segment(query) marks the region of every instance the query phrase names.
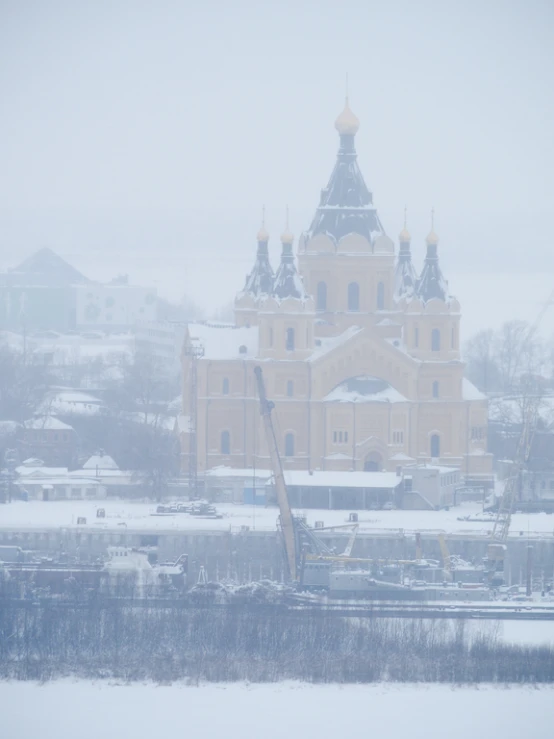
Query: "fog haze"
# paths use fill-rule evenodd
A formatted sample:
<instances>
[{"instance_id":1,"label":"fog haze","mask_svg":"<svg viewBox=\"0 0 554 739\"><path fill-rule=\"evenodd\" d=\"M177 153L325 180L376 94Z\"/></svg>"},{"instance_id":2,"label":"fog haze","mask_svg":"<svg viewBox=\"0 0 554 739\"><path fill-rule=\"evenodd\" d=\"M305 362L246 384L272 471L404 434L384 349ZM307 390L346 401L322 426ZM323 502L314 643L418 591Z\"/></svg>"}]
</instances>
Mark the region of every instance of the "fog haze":
<instances>
[{"instance_id":1,"label":"fog haze","mask_svg":"<svg viewBox=\"0 0 554 739\"><path fill-rule=\"evenodd\" d=\"M351 107L362 122L356 141L361 166L387 233L396 239L406 204L415 260L420 263L434 205L442 266L456 294L456 275L471 272L552 272L554 264L551 229L554 188L552 132L554 125L552 34L554 7L550 2L346 2L260 3L248 2L17 2L0 2L0 88L3 94L0 131L0 268L10 267L40 247L48 245L92 277L104 280L123 270L135 281L152 280L162 295L188 295L210 311L233 297L252 263L262 204L266 204L273 262L277 260L286 204L290 207L291 228L296 235L308 227L334 163L338 142L333 122L343 105L347 72Z\"/></svg>"}]
</instances>

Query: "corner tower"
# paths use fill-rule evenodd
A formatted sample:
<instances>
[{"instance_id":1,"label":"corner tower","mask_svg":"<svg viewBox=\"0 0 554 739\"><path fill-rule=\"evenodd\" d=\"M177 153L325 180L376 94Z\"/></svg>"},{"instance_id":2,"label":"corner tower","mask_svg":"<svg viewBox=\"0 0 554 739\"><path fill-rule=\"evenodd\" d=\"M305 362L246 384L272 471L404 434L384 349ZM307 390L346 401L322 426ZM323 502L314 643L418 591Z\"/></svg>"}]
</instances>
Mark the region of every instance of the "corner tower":
<instances>
[{"instance_id":1,"label":"corner tower","mask_svg":"<svg viewBox=\"0 0 554 739\"><path fill-rule=\"evenodd\" d=\"M245 285L242 291L235 296L235 322L237 326L257 325L258 302L263 296L271 294L273 287L274 273L270 263L268 249L269 235L265 226L265 210L261 227L257 235L257 250L255 263L250 273L246 276Z\"/></svg>"},{"instance_id":2,"label":"corner tower","mask_svg":"<svg viewBox=\"0 0 554 739\"><path fill-rule=\"evenodd\" d=\"M420 359L432 361L451 361L460 359L459 344L460 305L456 298L449 294L448 282L444 277L440 268L438 256L438 237L433 227L426 239L427 251L424 266L416 285L415 292L411 300L405 295L400 301L400 306L404 313L405 336L406 344L410 354Z\"/></svg>"},{"instance_id":3,"label":"corner tower","mask_svg":"<svg viewBox=\"0 0 554 739\"><path fill-rule=\"evenodd\" d=\"M412 298L415 294L418 278L416 271L411 258L411 250L410 246L411 238L406 226L406 215L405 215L403 228L399 235L399 242L400 248L394 278L394 298L398 303L402 298L407 299Z\"/></svg>"},{"instance_id":4,"label":"corner tower","mask_svg":"<svg viewBox=\"0 0 554 739\"><path fill-rule=\"evenodd\" d=\"M312 352L314 345L314 301L306 292L303 281L296 268L293 251L294 238L288 226L288 214L287 225L281 237L282 251L280 264L274 278L271 295L259 299L259 351L262 358L305 360Z\"/></svg>"}]
</instances>

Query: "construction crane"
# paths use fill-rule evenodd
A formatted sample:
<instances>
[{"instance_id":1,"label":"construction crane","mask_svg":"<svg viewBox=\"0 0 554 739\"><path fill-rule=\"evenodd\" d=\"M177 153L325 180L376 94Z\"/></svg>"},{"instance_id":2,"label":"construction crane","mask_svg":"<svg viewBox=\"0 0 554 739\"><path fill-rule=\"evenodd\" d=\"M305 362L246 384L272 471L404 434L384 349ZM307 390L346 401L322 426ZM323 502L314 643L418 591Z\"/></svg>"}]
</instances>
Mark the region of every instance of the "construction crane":
<instances>
[{"instance_id":1,"label":"construction crane","mask_svg":"<svg viewBox=\"0 0 554 739\"><path fill-rule=\"evenodd\" d=\"M280 524L285 550L289 578L294 582L298 581L298 572L297 547L295 525L290 505L279 451L271 414L274 404L268 400L261 367L257 366L253 369L256 377L260 408L274 479L274 483L280 514Z\"/></svg>"},{"instance_id":2,"label":"construction crane","mask_svg":"<svg viewBox=\"0 0 554 739\"><path fill-rule=\"evenodd\" d=\"M294 517L291 509L274 427L272 417L273 404L267 397L261 366L254 369L256 377L260 407L273 475L277 501L280 513L279 522L284 544L286 562L290 581L301 582L301 559L315 559L338 562L350 558L359 528L358 523L350 523L342 525L318 528L317 531L344 529L349 529L351 533L344 552L338 555L322 541L301 517Z\"/></svg>"},{"instance_id":3,"label":"construction crane","mask_svg":"<svg viewBox=\"0 0 554 739\"><path fill-rule=\"evenodd\" d=\"M489 570L489 581L491 585L498 571L503 573L506 547L517 490L520 483L523 471L528 463L536 430L539 414L540 398L537 393L523 398L523 407L522 412L523 420L521 433L519 437L518 444L510 477L506 481L504 489L491 534L487 555Z\"/></svg>"},{"instance_id":4,"label":"construction crane","mask_svg":"<svg viewBox=\"0 0 554 739\"><path fill-rule=\"evenodd\" d=\"M324 531L347 530L351 531L347 544L344 550L341 554L336 554L337 559L351 558L353 548L356 540L359 529L359 523L348 523L346 524L342 524L331 526L322 526L316 527L317 533ZM328 552L333 555L333 551L329 549Z\"/></svg>"},{"instance_id":5,"label":"construction crane","mask_svg":"<svg viewBox=\"0 0 554 739\"><path fill-rule=\"evenodd\" d=\"M442 558L443 562L443 567L446 580L452 581L453 577L452 570L452 559L443 533L438 534L438 540Z\"/></svg>"}]
</instances>

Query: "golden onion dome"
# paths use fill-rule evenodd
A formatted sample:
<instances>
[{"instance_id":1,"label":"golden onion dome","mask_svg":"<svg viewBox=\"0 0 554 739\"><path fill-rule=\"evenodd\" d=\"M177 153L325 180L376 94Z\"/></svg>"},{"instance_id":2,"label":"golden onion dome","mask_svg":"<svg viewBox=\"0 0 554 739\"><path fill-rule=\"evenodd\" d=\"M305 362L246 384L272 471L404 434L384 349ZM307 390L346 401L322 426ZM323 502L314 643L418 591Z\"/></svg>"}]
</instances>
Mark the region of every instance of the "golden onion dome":
<instances>
[{"instance_id":1,"label":"golden onion dome","mask_svg":"<svg viewBox=\"0 0 554 739\"><path fill-rule=\"evenodd\" d=\"M287 226L284 231L281 235L281 243L284 244L292 244L294 240L294 236Z\"/></svg>"},{"instance_id":2,"label":"golden onion dome","mask_svg":"<svg viewBox=\"0 0 554 739\"><path fill-rule=\"evenodd\" d=\"M360 125L360 121L351 110L349 106L348 97L345 98L345 106L342 112L337 118L335 122L335 127L340 135L355 135L359 129Z\"/></svg>"},{"instance_id":3,"label":"golden onion dome","mask_svg":"<svg viewBox=\"0 0 554 739\"><path fill-rule=\"evenodd\" d=\"M426 241L427 245L437 245L439 240L438 236L434 230L433 228L429 233L426 238Z\"/></svg>"},{"instance_id":4,"label":"golden onion dome","mask_svg":"<svg viewBox=\"0 0 554 739\"><path fill-rule=\"evenodd\" d=\"M406 228L405 226L400 233L399 236L399 242L402 243L406 243L411 241L411 237L410 234Z\"/></svg>"},{"instance_id":5,"label":"golden onion dome","mask_svg":"<svg viewBox=\"0 0 554 739\"><path fill-rule=\"evenodd\" d=\"M265 242L269 241L269 234L267 230L266 229L264 224L263 223L257 234L257 238L258 242Z\"/></svg>"}]
</instances>

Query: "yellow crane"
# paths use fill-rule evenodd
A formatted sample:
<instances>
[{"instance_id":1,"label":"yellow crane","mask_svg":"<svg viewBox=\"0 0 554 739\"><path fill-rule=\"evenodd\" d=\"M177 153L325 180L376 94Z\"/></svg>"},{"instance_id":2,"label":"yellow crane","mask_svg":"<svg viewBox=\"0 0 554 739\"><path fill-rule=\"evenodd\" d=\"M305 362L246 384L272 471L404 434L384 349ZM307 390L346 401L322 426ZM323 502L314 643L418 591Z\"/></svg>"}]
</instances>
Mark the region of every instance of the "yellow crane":
<instances>
[{"instance_id":1,"label":"yellow crane","mask_svg":"<svg viewBox=\"0 0 554 739\"><path fill-rule=\"evenodd\" d=\"M452 570L452 561L450 553L443 533L438 534L438 540L441 553L443 561L443 567L446 579L451 581L453 579Z\"/></svg>"},{"instance_id":2,"label":"yellow crane","mask_svg":"<svg viewBox=\"0 0 554 739\"><path fill-rule=\"evenodd\" d=\"M260 408L270 460L274 478L274 483L280 514L280 524L285 550L289 577L294 582L298 581L298 568L296 538L295 525L290 505L279 451L271 414L274 404L268 400L261 367L257 366L253 369L256 377Z\"/></svg>"}]
</instances>

